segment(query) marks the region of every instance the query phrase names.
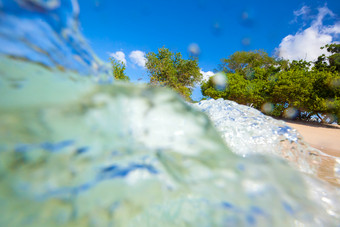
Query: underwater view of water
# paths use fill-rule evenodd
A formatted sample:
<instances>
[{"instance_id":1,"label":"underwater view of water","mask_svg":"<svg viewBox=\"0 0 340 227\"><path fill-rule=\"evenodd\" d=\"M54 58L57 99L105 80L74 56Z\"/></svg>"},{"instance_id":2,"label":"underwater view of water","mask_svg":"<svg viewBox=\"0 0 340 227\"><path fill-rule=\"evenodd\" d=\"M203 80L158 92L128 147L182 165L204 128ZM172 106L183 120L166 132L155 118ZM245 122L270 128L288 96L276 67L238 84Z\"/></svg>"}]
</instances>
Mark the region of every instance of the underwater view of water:
<instances>
[{"instance_id":1,"label":"underwater view of water","mask_svg":"<svg viewBox=\"0 0 340 227\"><path fill-rule=\"evenodd\" d=\"M340 226L340 162L338 158L324 154L306 144L298 133L283 122L264 115L255 109L226 100L208 100L193 104L186 103L178 95L167 89L143 85L121 84L113 81L109 70L85 42L79 30L78 20L79 8L76 0L5 0L0 3L0 226L198 226Z\"/></svg>"}]
</instances>

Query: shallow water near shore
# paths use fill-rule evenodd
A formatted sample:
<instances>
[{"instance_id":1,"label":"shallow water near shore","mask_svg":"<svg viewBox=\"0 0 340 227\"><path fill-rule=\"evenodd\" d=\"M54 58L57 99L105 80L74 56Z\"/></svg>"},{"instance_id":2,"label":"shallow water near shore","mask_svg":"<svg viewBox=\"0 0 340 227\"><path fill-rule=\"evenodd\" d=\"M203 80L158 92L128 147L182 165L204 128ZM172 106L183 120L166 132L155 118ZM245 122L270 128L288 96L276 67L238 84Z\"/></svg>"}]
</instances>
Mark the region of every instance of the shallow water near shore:
<instances>
[{"instance_id":1,"label":"shallow water near shore","mask_svg":"<svg viewBox=\"0 0 340 227\"><path fill-rule=\"evenodd\" d=\"M322 152L308 145L297 131L281 120L277 120L263 114L259 111L250 107L241 105L231 101L221 99L217 100L202 101L193 105L197 108L208 115L223 138L231 148L233 152L244 157L251 154L264 154L277 156L288 160L290 164L301 171L318 177L335 185L339 186L339 158Z\"/></svg>"},{"instance_id":2,"label":"shallow water near shore","mask_svg":"<svg viewBox=\"0 0 340 227\"><path fill-rule=\"evenodd\" d=\"M177 95L167 89L116 83L112 84L108 71L83 40L78 30L76 21L78 10L76 2L63 0L57 5L53 1L17 4L4 1L1 29L0 58L0 226L221 226L336 226L340 223L339 162L335 157L325 155L307 145L296 131L281 122L265 116L254 109L223 100L212 100L199 103L194 107L186 103ZM33 30L41 35L38 40L30 36Z\"/></svg>"}]
</instances>

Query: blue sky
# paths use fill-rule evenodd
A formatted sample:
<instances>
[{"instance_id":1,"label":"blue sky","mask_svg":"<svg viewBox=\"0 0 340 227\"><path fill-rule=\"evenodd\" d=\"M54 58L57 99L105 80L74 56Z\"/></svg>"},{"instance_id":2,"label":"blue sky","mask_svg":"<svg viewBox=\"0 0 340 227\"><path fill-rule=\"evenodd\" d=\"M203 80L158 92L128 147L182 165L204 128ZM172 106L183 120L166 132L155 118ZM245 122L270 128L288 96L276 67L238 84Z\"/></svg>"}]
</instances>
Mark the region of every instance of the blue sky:
<instances>
[{"instance_id":1,"label":"blue sky","mask_svg":"<svg viewBox=\"0 0 340 227\"><path fill-rule=\"evenodd\" d=\"M145 61L143 55L148 52L155 52L160 48L164 46L175 52L181 52L184 58L188 58L188 48L195 47L200 49L199 65L204 75L210 75L220 62L220 58L225 58L237 51L263 49L272 56L275 54L286 59L302 59L311 60L322 53L319 47L329 42L340 42L340 1L336 0L328 1L310 1L288 0L283 1L267 0L258 1L196 0L139 0L123 1L101 0L89 0L87 1L79 1L81 29L89 43L99 57L105 61L111 56L115 57L126 62L127 68L126 72L132 81L148 82L149 78L143 65ZM200 89L196 89L193 95L193 99L200 99Z\"/></svg>"}]
</instances>

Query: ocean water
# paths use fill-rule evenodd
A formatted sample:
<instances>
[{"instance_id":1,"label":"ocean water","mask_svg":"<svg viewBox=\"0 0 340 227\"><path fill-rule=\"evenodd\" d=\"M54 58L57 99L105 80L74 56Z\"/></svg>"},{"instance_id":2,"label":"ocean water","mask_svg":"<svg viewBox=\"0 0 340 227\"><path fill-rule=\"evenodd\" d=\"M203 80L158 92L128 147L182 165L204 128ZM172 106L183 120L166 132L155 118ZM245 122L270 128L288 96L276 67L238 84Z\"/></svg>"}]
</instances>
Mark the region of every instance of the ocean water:
<instances>
[{"instance_id":1,"label":"ocean water","mask_svg":"<svg viewBox=\"0 0 340 227\"><path fill-rule=\"evenodd\" d=\"M268 116L253 108L238 104L232 101L220 99L216 100L205 100L193 105L197 109L207 114L222 137L234 153L243 156L248 156L252 154L258 154L273 155L288 160L292 166L302 172L313 175L317 177L339 186L340 182L339 169L340 159L336 157L329 155L309 146L303 139L301 135L294 129L287 125L284 121L280 121Z\"/></svg>"},{"instance_id":2,"label":"ocean water","mask_svg":"<svg viewBox=\"0 0 340 227\"><path fill-rule=\"evenodd\" d=\"M113 83L108 69L93 53L78 30L78 18L79 8L76 1L67 0L13 1L1 1L0 32L0 226L241 226L340 226L339 160L321 153L307 145L298 133L281 122L265 116L256 110L226 100L211 100L192 105L187 104L176 94L166 89L139 85ZM322 164L325 160L334 163L322 172Z\"/></svg>"}]
</instances>

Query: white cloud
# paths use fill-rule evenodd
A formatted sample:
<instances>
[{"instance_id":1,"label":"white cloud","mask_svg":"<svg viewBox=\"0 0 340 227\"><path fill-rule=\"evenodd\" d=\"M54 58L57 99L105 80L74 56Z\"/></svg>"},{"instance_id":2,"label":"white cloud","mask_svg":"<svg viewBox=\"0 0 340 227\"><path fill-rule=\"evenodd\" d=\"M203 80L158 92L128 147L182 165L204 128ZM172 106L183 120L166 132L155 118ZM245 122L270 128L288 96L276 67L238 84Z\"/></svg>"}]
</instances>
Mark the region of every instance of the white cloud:
<instances>
[{"instance_id":1,"label":"white cloud","mask_svg":"<svg viewBox=\"0 0 340 227\"><path fill-rule=\"evenodd\" d=\"M132 51L129 56L130 60L131 58L132 63L133 63L139 66L144 68L146 63L145 52L137 50L136 51Z\"/></svg>"},{"instance_id":2,"label":"white cloud","mask_svg":"<svg viewBox=\"0 0 340 227\"><path fill-rule=\"evenodd\" d=\"M336 16L334 14L334 13L325 6L326 7L319 8L318 11L319 11L317 17L317 19L313 22L312 26L323 26L322 21L323 20L325 16L330 15L332 17Z\"/></svg>"},{"instance_id":3,"label":"white cloud","mask_svg":"<svg viewBox=\"0 0 340 227\"><path fill-rule=\"evenodd\" d=\"M204 82L208 81L210 77L214 75L215 74L211 71L203 72L205 71L200 70L200 73L204 76L202 78L202 82Z\"/></svg>"},{"instance_id":4,"label":"white cloud","mask_svg":"<svg viewBox=\"0 0 340 227\"><path fill-rule=\"evenodd\" d=\"M310 12L310 8L307 6L303 6L302 8L293 12L296 17L303 15L305 15L309 13Z\"/></svg>"},{"instance_id":5,"label":"white cloud","mask_svg":"<svg viewBox=\"0 0 340 227\"><path fill-rule=\"evenodd\" d=\"M126 65L127 62L125 56L124 52L120 51L118 51L114 53L110 53L109 55L117 60L122 62Z\"/></svg>"},{"instance_id":6,"label":"white cloud","mask_svg":"<svg viewBox=\"0 0 340 227\"><path fill-rule=\"evenodd\" d=\"M323 19L327 16L335 17L334 13L326 7L318 8L318 13L314 20L312 21L311 26L305 29L298 32L294 35L289 35L284 38L281 42L279 46L276 50L279 56L285 59L294 60L298 60L302 59L308 61L312 61L316 60L318 56L322 55L327 53L325 49L321 50L320 47L335 41L334 39L340 34L340 22L330 26L323 25ZM304 7L299 10L293 13L297 16L306 14L308 8Z\"/></svg>"},{"instance_id":7,"label":"white cloud","mask_svg":"<svg viewBox=\"0 0 340 227\"><path fill-rule=\"evenodd\" d=\"M303 20L307 20L309 18L310 14L310 8L307 6L303 6L302 8L293 12L293 13L295 17L293 21L292 20L292 24L293 22L297 22L298 18L299 17L301 16ZM305 26L305 23L304 24Z\"/></svg>"}]
</instances>

